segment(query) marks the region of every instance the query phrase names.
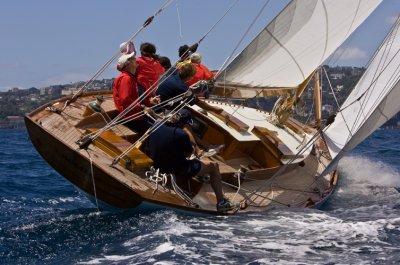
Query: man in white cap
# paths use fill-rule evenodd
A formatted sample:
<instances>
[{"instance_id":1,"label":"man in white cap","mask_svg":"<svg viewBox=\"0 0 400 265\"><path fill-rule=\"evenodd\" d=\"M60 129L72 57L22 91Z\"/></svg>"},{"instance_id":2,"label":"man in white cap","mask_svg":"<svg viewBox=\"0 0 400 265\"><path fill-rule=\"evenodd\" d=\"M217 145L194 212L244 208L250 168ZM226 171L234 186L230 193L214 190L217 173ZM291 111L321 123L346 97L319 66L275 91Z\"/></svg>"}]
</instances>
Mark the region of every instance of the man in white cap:
<instances>
[{"instance_id":1,"label":"man in white cap","mask_svg":"<svg viewBox=\"0 0 400 265\"><path fill-rule=\"evenodd\" d=\"M213 78L214 75L213 74L205 65L201 63L201 58L202 58L200 53L194 53L190 56L191 62L196 68L196 73L193 77L193 78L188 81L188 85L190 86L201 80L203 80L207 81Z\"/></svg>"},{"instance_id":2,"label":"man in white cap","mask_svg":"<svg viewBox=\"0 0 400 265\"><path fill-rule=\"evenodd\" d=\"M135 56L136 52L134 50L133 52L121 55L118 61L117 68L122 73L113 81L113 96L116 109L121 112L128 108L132 104L136 102L132 108L123 118L129 118L129 122L125 123L125 125L141 134L143 134L151 125L148 119L143 115L142 111L148 112L147 108L159 103L159 98L155 97L151 98L150 99L146 106L139 101L138 102L139 95L137 87L137 81L135 75L136 70L138 65Z\"/></svg>"},{"instance_id":3,"label":"man in white cap","mask_svg":"<svg viewBox=\"0 0 400 265\"><path fill-rule=\"evenodd\" d=\"M137 53L136 52L136 50L134 45L132 41L128 41L130 42L124 42L120 44L120 50L121 54L129 54L133 52Z\"/></svg>"}]
</instances>

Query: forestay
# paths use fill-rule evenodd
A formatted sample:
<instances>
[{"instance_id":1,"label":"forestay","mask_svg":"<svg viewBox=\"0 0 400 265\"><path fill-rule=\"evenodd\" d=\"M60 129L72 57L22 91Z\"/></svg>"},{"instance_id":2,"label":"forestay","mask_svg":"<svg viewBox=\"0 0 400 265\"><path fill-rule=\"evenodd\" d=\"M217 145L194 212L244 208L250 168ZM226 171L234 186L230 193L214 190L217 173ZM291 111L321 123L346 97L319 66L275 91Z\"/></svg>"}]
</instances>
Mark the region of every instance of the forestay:
<instances>
[{"instance_id":1,"label":"forestay","mask_svg":"<svg viewBox=\"0 0 400 265\"><path fill-rule=\"evenodd\" d=\"M349 36L373 11L382 0L361 0L357 1L341 0L295 0L290 2L280 14L223 70L217 79L217 85L236 87L240 89L281 88L293 88L298 86L344 42Z\"/></svg>"},{"instance_id":2,"label":"forestay","mask_svg":"<svg viewBox=\"0 0 400 265\"><path fill-rule=\"evenodd\" d=\"M400 95L400 20L398 19L392 30L374 56L366 71L350 95L344 103L334 122L324 133L327 141L330 153L334 159L331 164L325 171L327 172L337 164L337 161L356 146L397 113L400 109L399 99Z\"/></svg>"}]
</instances>

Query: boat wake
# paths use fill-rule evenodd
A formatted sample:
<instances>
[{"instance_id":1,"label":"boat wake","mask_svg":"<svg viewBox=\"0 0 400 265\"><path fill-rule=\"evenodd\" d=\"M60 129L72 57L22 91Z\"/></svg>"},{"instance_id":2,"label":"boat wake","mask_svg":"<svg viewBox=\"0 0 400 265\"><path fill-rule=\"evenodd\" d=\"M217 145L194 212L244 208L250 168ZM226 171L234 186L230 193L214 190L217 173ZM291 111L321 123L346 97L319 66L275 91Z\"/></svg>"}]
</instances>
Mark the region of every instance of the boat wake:
<instances>
[{"instance_id":1,"label":"boat wake","mask_svg":"<svg viewBox=\"0 0 400 265\"><path fill-rule=\"evenodd\" d=\"M398 254L400 218L398 214L400 195L393 187L399 185L399 171L393 166L359 155L343 158L339 166L341 177L337 191L326 204L322 210L313 209L279 210L263 213L225 217L200 217L188 216L169 211L161 211L145 214L136 214L128 212L104 212L98 213L86 199L71 187L65 189L60 197L30 197L1 200L4 221L0 232L0 254L7 263L36 263L45 264L44 260L75 264L134 264L138 263L165 264L206 264L210 263L227 264L299 264L361 264L398 262ZM33 239L36 243L31 245Z\"/></svg>"},{"instance_id":2,"label":"boat wake","mask_svg":"<svg viewBox=\"0 0 400 265\"><path fill-rule=\"evenodd\" d=\"M400 172L393 167L385 163L380 161L376 162L367 157L361 156L350 156L342 159L339 164L339 170L344 176L344 180L351 182L360 186L363 184L368 185L387 187L400 187ZM349 185L346 185L347 188L354 188Z\"/></svg>"},{"instance_id":3,"label":"boat wake","mask_svg":"<svg viewBox=\"0 0 400 265\"><path fill-rule=\"evenodd\" d=\"M372 261L379 264L385 264L398 261L397 247L399 243L398 232L400 225L400 219L397 212L400 196L392 186L399 185L399 173L391 166L381 162L375 162L363 156L352 156L342 160L339 169L343 175L337 192L322 211L313 209L282 210L244 216L237 215L229 217L210 217L204 218L184 216L168 211L162 211L139 217L137 227L131 227L131 238L121 243L121 251L115 253L108 251L87 259L79 260L79 264L128 263L177 264L184 263L205 264L209 263L228 264L242 264L246 263L257 264L370 264Z\"/></svg>"},{"instance_id":4,"label":"boat wake","mask_svg":"<svg viewBox=\"0 0 400 265\"><path fill-rule=\"evenodd\" d=\"M383 162L385 158L378 154L366 157L357 153L344 159L339 163L340 179L337 191L326 204L322 210L311 209L281 210L243 216L237 215L226 217L200 217L188 216L169 211L160 211L144 214L137 214L129 212L97 212L91 203L71 186L64 183L59 175L51 170L43 170L43 166L31 166L31 174L15 179L10 176L4 176L3 184L12 179L24 191L0 200L0 207L2 211L0 234L0 256L5 264L46 264L47 259L48 263L81 264L183 264L244 264L248 263L255 264L385 264L398 262L398 255L400 219L398 215L400 195L393 187L400 186L399 170L395 163L390 164ZM29 178L33 191L39 186L39 179L57 187L57 197L48 187L34 193L26 191L25 186ZM389 155L395 162L397 157Z\"/></svg>"},{"instance_id":5,"label":"boat wake","mask_svg":"<svg viewBox=\"0 0 400 265\"><path fill-rule=\"evenodd\" d=\"M117 262L124 264L140 263L163 264L179 264L183 263L198 264L207 264L211 263L222 264L297 264L301 262L308 264L369 264L372 259L379 263L393 260L391 254L397 252L391 245L389 234L393 233L400 224L400 218L395 217L386 219L357 221L342 219L328 213L315 210L301 211L274 211L268 214L259 214L244 218L240 216L211 218L199 218L180 216L173 212L164 211L151 214L141 219L136 228L130 227L132 237L121 243L118 251L104 248L102 254L95 255L90 258L76 261L80 264L106 264ZM135 236L139 230L145 232Z\"/></svg>"}]
</instances>

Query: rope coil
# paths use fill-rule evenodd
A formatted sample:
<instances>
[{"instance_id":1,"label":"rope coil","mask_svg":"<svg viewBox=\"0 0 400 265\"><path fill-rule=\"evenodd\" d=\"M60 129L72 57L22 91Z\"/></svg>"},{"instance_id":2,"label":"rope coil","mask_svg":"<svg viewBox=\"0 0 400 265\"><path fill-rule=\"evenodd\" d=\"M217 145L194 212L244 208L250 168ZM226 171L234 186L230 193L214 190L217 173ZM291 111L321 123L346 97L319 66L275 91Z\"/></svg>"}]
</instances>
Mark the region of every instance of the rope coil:
<instances>
[{"instance_id":1,"label":"rope coil","mask_svg":"<svg viewBox=\"0 0 400 265\"><path fill-rule=\"evenodd\" d=\"M170 177L170 179L171 185L177 195L189 205L189 206L197 208L200 207L177 185L175 177L173 174L161 173L160 174L160 169L152 167L151 166L150 170L145 172L145 176L147 177L149 181L153 182L156 186L153 192L154 195L158 190L159 185L160 185L165 188L165 187L168 182L168 177Z\"/></svg>"}]
</instances>

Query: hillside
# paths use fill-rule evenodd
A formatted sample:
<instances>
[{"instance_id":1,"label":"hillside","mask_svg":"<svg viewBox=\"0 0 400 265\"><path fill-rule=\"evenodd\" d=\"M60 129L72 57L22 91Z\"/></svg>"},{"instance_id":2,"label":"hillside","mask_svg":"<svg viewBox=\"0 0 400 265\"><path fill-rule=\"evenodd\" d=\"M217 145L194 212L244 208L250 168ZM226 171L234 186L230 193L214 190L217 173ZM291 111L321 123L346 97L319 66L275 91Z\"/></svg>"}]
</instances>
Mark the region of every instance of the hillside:
<instances>
[{"instance_id":1,"label":"hillside","mask_svg":"<svg viewBox=\"0 0 400 265\"><path fill-rule=\"evenodd\" d=\"M6 92L0 92L0 128L10 128L24 126L23 121L23 116L43 104L54 99L74 93L85 84L82 81L74 83L38 88L33 87L28 89L24 89L14 88ZM331 114L337 111L347 96L351 91L365 70L364 68L352 67L342 67L338 66L334 67L324 66L325 71L321 78L323 99L322 106L322 116L324 120ZM313 107L313 84L310 84L301 97L301 101L296 110L296 118L303 121L310 121L308 117L313 117L314 112ZM276 98L255 98L235 103L244 104L250 107L257 107L268 111L272 109ZM94 80L89 90L104 90L111 89L113 79ZM400 127L400 115L397 114L383 126L389 127ZM329 81L325 76L329 76ZM336 102L335 97L336 97L338 104Z\"/></svg>"}]
</instances>

